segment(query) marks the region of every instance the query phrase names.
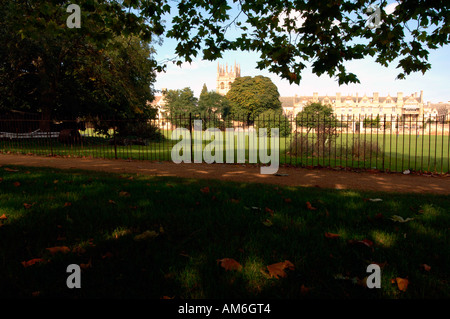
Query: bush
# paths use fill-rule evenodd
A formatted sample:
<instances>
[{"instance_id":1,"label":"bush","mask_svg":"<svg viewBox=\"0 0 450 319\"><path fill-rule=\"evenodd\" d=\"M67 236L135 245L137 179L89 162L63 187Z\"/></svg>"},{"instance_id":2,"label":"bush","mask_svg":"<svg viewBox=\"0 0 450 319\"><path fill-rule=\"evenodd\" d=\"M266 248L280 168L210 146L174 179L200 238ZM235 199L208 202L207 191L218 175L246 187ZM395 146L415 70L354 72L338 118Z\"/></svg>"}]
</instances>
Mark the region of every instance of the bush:
<instances>
[{"instance_id":1,"label":"bush","mask_svg":"<svg viewBox=\"0 0 450 319\"><path fill-rule=\"evenodd\" d=\"M282 111L270 110L266 110L258 116L255 120L255 127L258 133L260 128L268 128L267 132L269 137L271 136L271 128L279 128L279 137L285 137L289 136L292 130L292 125L287 117L280 112Z\"/></svg>"},{"instance_id":2,"label":"bush","mask_svg":"<svg viewBox=\"0 0 450 319\"><path fill-rule=\"evenodd\" d=\"M157 126L147 120L143 119L136 120L127 120L117 123L117 136L121 138L128 138L133 137L137 139L146 139L155 141L159 141L163 139L163 136Z\"/></svg>"}]
</instances>

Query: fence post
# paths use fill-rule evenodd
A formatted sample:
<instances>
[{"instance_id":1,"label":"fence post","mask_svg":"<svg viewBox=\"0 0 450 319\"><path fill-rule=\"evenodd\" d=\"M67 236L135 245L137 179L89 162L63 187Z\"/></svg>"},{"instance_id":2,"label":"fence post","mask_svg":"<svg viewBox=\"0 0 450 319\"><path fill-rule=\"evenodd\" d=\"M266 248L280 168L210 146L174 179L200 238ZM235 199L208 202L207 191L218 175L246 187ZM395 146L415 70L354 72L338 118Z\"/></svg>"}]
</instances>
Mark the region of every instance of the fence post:
<instances>
[{"instance_id":1,"label":"fence post","mask_svg":"<svg viewBox=\"0 0 450 319\"><path fill-rule=\"evenodd\" d=\"M117 150L116 133L116 122L114 118L113 123L113 131L114 147L115 159L118 159L117 154Z\"/></svg>"},{"instance_id":2,"label":"fence post","mask_svg":"<svg viewBox=\"0 0 450 319\"><path fill-rule=\"evenodd\" d=\"M189 116L189 128L191 139L192 140L188 143L190 143L191 153L191 162L193 162L193 146L192 139L193 135L192 128L192 114L190 111Z\"/></svg>"}]
</instances>

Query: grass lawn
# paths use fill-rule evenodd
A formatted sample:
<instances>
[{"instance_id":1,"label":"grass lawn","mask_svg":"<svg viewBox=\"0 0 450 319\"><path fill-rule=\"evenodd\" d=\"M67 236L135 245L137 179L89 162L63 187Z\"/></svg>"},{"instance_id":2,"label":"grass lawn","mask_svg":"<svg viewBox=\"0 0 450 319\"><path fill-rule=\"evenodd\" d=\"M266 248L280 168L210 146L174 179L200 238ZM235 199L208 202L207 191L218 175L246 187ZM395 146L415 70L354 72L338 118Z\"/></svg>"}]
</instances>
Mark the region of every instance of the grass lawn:
<instances>
[{"instance_id":1,"label":"grass lawn","mask_svg":"<svg viewBox=\"0 0 450 319\"><path fill-rule=\"evenodd\" d=\"M280 151L280 163L305 166L322 166L360 168L373 168L401 172L406 169L442 173L450 172L450 138L446 136L405 134L395 135L388 134L384 135L380 132L368 134L339 134L334 144L318 152L313 149L314 155L310 154L300 153L293 155L290 150L291 144L295 145L292 137L281 137L279 141ZM0 141L0 151L7 152L30 153L41 155L80 156L102 158L114 158L146 160L171 161L171 150L178 140L170 140L171 131L164 131L165 140L158 142L150 142L145 146L138 145L118 146L109 145L109 140L89 132L82 145L71 146L62 144L55 140L42 139L13 141ZM363 151L365 144L378 145L379 150L369 153ZM358 155L352 155L351 148L354 142L360 150ZM246 153L245 158L249 160L247 137L246 142ZM314 142L315 134L310 134L310 141ZM203 141L204 148L210 141ZM237 151L237 141L235 147Z\"/></svg>"},{"instance_id":2,"label":"grass lawn","mask_svg":"<svg viewBox=\"0 0 450 319\"><path fill-rule=\"evenodd\" d=\"M450 200L449 196L409 195L266 185L130 175L123 175L26 167L2 166L0 172L0 297L34 297L92 298L113 297L142 298L294 298L450 298L449 272L450 256ZM377 263L381 268L381 288L368 289L364 283L367 265ZM82 265L81 289L68 289L66 267L71 264ZM285 277L273 277L267 266L287 261L293 265L284 270ZM240 270L226 270L218 260L231 257L241 265ZM402 223L391 219L394 215L413 219ZM55 253L48 249L54 247L67 247L65 251ZM36 258L38 262L29 265L22 263ZM383 201L370 201L377 198Z\"/></svg>"}]
</instances>

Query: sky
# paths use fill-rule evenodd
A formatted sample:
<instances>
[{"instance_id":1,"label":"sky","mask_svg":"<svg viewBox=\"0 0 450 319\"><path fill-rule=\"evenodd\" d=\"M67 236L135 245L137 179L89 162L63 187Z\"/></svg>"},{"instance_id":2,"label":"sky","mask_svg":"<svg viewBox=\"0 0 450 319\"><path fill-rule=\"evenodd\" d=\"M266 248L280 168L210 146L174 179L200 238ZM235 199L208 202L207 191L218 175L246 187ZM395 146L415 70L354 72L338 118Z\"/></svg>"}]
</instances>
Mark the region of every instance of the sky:
<instances>
[{"instance_id":1,"label":"sky","mask_svg":"<svg viewBox=\"0 0 450 319\"><path fill-rule=\"evenodd\" d=\"M360 80L359 84L339 85L336 79L325 75L318 77L311 72L311 68L305 69L302 73L302 79L299 85L290 83L277 75L264 70L256 69L256 62L259 58L259 54L255 52L232 51L223 53L223 58L215 61L207 61L200 58L194 59L192 63L183 63L181 67L168 63L166 73L158 73L154 89L182 89L189 86L194 92L194 96L198 97L205 83L209 91L216 90L217 63L232 65L236 62L241 65L241 76L252 76L261 75L269 77L276 86L281 96L305 95L309 96L316 92L320 95L335 95L338 91L344 95L349 94L362 96L366 94L371 97L374 92L378 92L380 96L396 96L398 92L403 92L405 96L423 91L424 102L450 102L450 46L446 46L430 52L428 61L431 65L431 69L425 73L412 73L403 80L396 80L397 75L401 72L394 61L389 67L385 67L375 62L375 58L370 57L346 63L347 71L355 73ZM175 57L174 50L177 42L165 38L162 46L155 45L156 52L156 59L159 61ZM392 10L395 5L390 7Z\"/></svg>"}]
</instances>

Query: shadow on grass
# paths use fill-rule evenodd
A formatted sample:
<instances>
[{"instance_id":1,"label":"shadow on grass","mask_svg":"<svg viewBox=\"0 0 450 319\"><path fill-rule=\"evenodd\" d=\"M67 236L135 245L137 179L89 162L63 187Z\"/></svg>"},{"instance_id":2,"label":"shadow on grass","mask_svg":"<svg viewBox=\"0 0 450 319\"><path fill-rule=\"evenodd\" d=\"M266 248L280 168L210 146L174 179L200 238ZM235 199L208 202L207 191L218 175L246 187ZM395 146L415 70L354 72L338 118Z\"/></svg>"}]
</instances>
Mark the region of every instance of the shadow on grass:
<instances>
[{"instance_id":1,"label":"shadow on grass","mask_svg":"<svg viewBox=\"0 0 450 319\"><path fill-rule=\"evenodd\" d=\"M448 281L449 247L449 196L374 193L214 181L56 170L52 169L17 167L18 172L1 170L0 206L7 219L0 222L0 297L122 298L160 298L164 296L180 298L441 298L450 296ZM372 263L382 264L382 289L368 289L364 284L367 266ZM69 289L66 284L68 264L82 265L81 289ZM267 265L290 260L296 266L283 278L269 277ZM225 271L216 261L223 258L233 258L243 266L241 271ZM396 277L407 278L410 284L405 293L390 281ZM71 252L52 254L46 248L65 245ZM414 219L405 223L398 223L389 218L395 215ZM42 261L26 268L20 263L42 257ZM340 234L338 238L325 238L326 232ZM371 246L357 244L360 240L370 240ZM432 266L430 271L423 270L423 263ZM381 198L382 202L371 202L370 198ZM152 234L140 240L137 235ZM315 209L308 209L306 201Z\"/></svg>"}]
</instances>

